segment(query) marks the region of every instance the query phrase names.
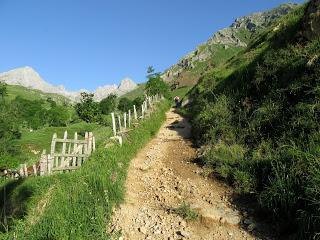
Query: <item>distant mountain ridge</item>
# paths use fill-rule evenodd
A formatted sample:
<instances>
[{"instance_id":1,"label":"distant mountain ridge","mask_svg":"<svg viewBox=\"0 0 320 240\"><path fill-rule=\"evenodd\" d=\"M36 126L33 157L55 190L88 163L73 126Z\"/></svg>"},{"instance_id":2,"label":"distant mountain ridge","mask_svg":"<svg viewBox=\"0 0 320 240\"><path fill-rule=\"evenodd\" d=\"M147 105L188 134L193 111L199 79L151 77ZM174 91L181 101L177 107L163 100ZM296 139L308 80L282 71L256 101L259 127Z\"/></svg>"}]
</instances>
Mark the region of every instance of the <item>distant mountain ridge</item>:
<instances>
[{"instance_id":1,"label":"distant mountain ridge","mask_svg":"<svg viewBox=\"0 0 320 240\"><path fill-rule=\"evenodd\" d=\"M201 44L194 50L182 58L163 73L162 78L168 82L177 82L181 85L194 85L200 76L196 72L197 68L202 66L200 65L208 60L207 66L216 64L217 65L247 46L253 34L269 26L273 21L290 12L297 6L297 4L287 3L288 4L283 4L269 11L254 13L250 15L238 18L228 27L218 31L211 36L206 43ZM192 76L185 77L190 71ZM197 72L202 72L206 70L202 68Z\"/></svg>"},{"instance_id":2,"label":"distant mountain ridge","mask_svg":"<svg viewBox=\"0 0 320 240\"><path fill-rule=\"evenodd\" d=\"M78 101L80 98L80 92L91 92L85 89L81 89L78 91L67 91L64 86L54 86L42 79L40 75L32 68L27 66L28 67L24 67L15 69L0 74L0 81L7 83L9 85L17 85L22 86L28 88L39 90L45 93L53 93L58 94L64 96L73 101ZM129 78L124 78L121 82L119 86L115 85L107 85L100 87L98 87L94 93L95 95L95 100L99 101L111 94L115 94L120 96L137 88L137 84Z\"/></svg>"}]
</instances>

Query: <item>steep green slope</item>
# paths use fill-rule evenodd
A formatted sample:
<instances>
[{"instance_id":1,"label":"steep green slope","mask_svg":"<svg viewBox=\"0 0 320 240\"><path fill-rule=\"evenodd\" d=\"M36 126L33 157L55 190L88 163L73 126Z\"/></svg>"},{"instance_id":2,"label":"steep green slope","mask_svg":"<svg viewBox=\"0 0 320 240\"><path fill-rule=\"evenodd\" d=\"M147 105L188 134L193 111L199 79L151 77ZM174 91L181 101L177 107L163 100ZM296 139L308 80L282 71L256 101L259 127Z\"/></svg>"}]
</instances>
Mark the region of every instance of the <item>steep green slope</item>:
<instances>
[{"instance_id":1,"label":"steep green slope","mask_svg":"<svg viewBox=\"0 0 320 240\"><path fill-rule=\"evenodd\" d=\"M272 214L279 227L279 234L290 234L295 233L297 239L316 239L320 233L320 147L320 94L319 90L320 82L320 44L319 35L314 36L314 40L307 40L304 27L310 16L320 16L309 14L303 5L262 32L248 45L247 49L231 59L221 66L215 68L204 74L199 83L193 89L190 95L193 104L190 109L195 137L199 145L207 145L206 150L202 159L204 164L212 168L215 173L233 185L239 194L256 199L259 203L262 210Z\"/></svg>"},{"instance_id":2,"label":"steep green slope","mask_svg":"<svg viewBox=\"0 0 320 240\"><path fill-rule=\"evenodd\" d=\"M225 63L229 59L241 51L245 49L252 38L272 24L276 20L296 8L296 4L284 4L269 11L255 13L245 17L237 18L235 21L230 27L223 29L215 33L207 42L200 45L193 51L180 59L178 63L166 70L162 76L164 80L172 84L176 84L181 87L184 86L194 86L203 75L211 69Z\"/></svg>"}]
</instances>

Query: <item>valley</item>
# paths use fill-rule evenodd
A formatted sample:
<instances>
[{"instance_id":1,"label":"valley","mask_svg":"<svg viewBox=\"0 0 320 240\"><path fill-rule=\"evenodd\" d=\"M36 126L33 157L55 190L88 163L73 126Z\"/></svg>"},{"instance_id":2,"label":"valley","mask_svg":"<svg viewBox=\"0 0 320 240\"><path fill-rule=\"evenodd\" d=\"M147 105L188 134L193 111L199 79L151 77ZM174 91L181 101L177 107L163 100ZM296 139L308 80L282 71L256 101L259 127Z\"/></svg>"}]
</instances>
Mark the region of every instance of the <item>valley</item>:
<instances>
[{"instance_id":1,"label":"valley","mask_svg":"<svg viewBox=\"0 0 320 240\"><path fill-rule=\"evenodd\" d=\"M92 92L86 90L68 91L62 86L56 86L47 82L31 67L19 68L0 74L0 213L0 239L109 239L113 240L142 239L157 240L208 239L281 239L319 239L320 233L320 103L319 81L320 70L320 0L311 0L302 4L282 4L273 9L236 18L230 26L213 33L209 39L162 72L158 72L151 66L147 68L146 82L137 84L129 78L123 79L119 84L105 85ZM82 140L86 132L92 132L96 140L96 151L77 169L44 176L9 177L4 173L9 169L17 169L23 162L30 166L38 162L43 149L50 153L52 136L56 133L61 137L66 130L71 137L76 131ZM73 157L70 143L69 160ZM74 145L81 142L75 138Z\"/></svg>"}]
</instances>

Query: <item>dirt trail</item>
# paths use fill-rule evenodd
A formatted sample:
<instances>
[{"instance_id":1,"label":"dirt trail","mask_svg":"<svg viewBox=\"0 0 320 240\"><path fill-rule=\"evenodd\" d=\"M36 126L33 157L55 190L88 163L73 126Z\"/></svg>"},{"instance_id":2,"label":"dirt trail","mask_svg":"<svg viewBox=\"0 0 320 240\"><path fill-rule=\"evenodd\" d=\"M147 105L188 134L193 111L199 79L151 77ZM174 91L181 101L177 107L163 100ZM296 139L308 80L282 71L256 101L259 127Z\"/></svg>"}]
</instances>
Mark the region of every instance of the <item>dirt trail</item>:
<instances>
[{"instance_id":1,"label":"dirt trail","mask_svg":"<svg viewBox=\"0 0 320 240\"><path fill-rule=\"evenodd\" d=\"M232 204L228 201L231 191L228 187L204 177L200 168L191 162L197 154L189 139L190 135L190 126L187 121L172 110L167 113L166 121L155 138L143 149L139 153L131 162L126 183L126 192L125 203L114 211L112 224L108 230L117 239L133 240L140 239L202 239L206 240L219 239L256 239L238 226L242 217L239 212L233 208ZM175 213L174 209L180 206L184 202L190 204L191 208L200 215L197 221L187 221Z\"/></svg>"}]
</instances>

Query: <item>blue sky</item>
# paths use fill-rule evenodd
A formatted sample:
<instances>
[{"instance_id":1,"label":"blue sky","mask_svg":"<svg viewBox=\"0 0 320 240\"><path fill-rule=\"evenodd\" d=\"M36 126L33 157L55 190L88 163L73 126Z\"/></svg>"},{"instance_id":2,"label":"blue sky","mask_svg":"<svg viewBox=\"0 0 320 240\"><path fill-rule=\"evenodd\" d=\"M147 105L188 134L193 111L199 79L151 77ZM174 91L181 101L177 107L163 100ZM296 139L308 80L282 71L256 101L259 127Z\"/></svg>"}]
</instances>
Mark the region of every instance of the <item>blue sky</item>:
<instances>
[{"instance_id":1,"label":"blue sky","mask_svg":"<svg viewBox=\"0 0 320 240\"><path fill-rule=\"evenodd\" d=\"M68 90L77 90L81 88L92 90L99 86L107 84L119 83L124 77L129 77L138 82L145 82L146 68L152 64L158 71L162 71L178 61L178 59L195 48L199 44L206 41L214 32L231 24L236 17L242 16L257 11L266 10L288 1L276 0L231 0L227 1L217 0L105 0L0 0L0 72L23 66L30 66L37 70L46 81L56 85L64 84ZM298 0L290 2L304 2Z\"/></svg>"}]
</instances>

